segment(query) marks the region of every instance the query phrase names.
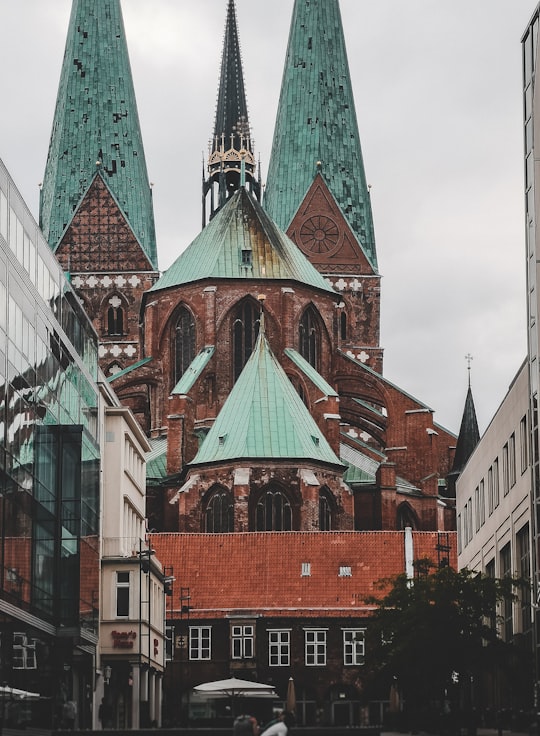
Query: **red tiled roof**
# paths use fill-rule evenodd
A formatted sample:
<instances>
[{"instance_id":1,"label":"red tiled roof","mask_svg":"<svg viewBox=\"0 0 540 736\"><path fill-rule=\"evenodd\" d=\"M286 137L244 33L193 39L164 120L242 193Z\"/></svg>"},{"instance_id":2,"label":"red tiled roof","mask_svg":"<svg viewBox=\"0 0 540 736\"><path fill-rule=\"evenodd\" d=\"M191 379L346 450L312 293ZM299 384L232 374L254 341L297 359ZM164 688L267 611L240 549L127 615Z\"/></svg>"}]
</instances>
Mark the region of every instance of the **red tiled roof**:
<instances>
[{"instance_id":1,"label":"red tiled roof","mask_svg":"<svg viewBox=\"0 0 540 736\"><path fill-rule=\"evenodd\" d=\"M248 615L259 614L267 617L288 616L318 617L322 616L367 615L371 609L365 600L381 591L376 583L405 571L404 531L368 531L364 532L321 532L205 534L162 533L151 536L151 545L156 551L156 556L164 566L172 567L175 579L172 605L176 614L180 605L180 587L189 588L190 618L209 618L224 617L231 613ZM456 534L450 533L440 538L437 532L413 532L414 558L431 558L435 563L438 559L437 545L450 539L450 564L456 565ZM310 576L302 575L302 563L310 563ZM340 576L340 567L350 568L350 576Z\"/></svg>"}]
</instances>

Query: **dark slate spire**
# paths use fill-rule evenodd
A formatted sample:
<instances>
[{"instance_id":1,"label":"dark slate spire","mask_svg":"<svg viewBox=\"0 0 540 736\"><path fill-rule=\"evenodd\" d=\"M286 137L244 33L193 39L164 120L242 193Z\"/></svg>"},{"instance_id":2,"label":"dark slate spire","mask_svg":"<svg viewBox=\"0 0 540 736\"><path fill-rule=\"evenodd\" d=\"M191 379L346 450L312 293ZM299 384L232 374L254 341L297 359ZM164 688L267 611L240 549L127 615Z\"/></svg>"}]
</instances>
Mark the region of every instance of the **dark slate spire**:
<instances>
[{"instance_id":1,"label":"dark slate spire","mask_svg":"<svg viewBox=\"0 0 540 736\"><path fill-rule=\"evenodd\" d=\"M469 384L459 433L457 441L453 465L448 477L448 492L451 497L455 497L455 486L457 479L464 468L468 460L472 454L480 439L479 431L471 387L469 374Z\"/></svg>"},{"instance_id":2,"label":"dark slate spire","mask_svg":"<svg viewBox=\"0 0 540 736\"><path fill-rule=\"evenodd\" d=\"M151 264L157 270L157 260L153 209L122 16L120 0L73 0L72 8L40 205L40 224L52 250L56 249L82 198L97 175L102 176Z\"/></svg>"},{"instance_id":3,"label":"dark slate spire","mask_svg":"<svg viewBox=\"0 0 540 736\"><path fill-rule=\"evenodd\" d=\"M370 199L365 174L341 18L338 0L295 0L264 200L264 204L269 214L283 230L287 229L313 181L319 167L322 175L361 245L373 269L378 271Z\"/></svg>"},{"instance_id":4,"label":"dark slate spire","mask_svg":"<svg viewBox=\"0 0 540 736\"><path fill-rule=\"evenodd\" d=\"M203 184L203 227L206 223L206 195L211 192L210 218L239 187L247 184L258 199L260 195L260 184L256 175L256 164L253 151L245 90L234 0L228 0L227 17L224 37L220 79L213 137L209 147L208 178Z\"/></svg>"}]
</instances>

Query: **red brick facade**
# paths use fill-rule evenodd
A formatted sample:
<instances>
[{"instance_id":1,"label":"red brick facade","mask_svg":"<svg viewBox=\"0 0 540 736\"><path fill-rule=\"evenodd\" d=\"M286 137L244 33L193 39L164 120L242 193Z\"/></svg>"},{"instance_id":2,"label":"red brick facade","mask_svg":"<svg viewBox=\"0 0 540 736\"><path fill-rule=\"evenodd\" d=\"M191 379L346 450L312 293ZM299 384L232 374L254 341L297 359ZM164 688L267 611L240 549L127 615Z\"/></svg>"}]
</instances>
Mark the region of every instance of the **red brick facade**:
<instances>
[{"instance_id":1,"label":"red brick facade","mask_svg":"<svg viewBox=\"0 0 540 736\"><path fill-rule=\"evenodd\" d=\"M242 490L233 480L235 467L206 468L204 481L193 482L194 470L186 476L186 465L194 460L200 441L221 410L234 385L234 331L240 305L249 302L256 314L263 299L267 341L338 457L343 443L371 463L371 481L365 477L344 492L343 475L334 468L316 468L314 476L332 500L332 529L397 529L407 525L426 530L454 528L453 510L439 501L439 481L445 478L451 466L455 437L433 423L433 411L381 377L383 349L379 345L380 281L319 173L289 228L289 234L334 289L334 293L292 280L218 278L192 282L148 292L158 278L101 176L96 175L56 250L101 338L99 362L108 377L146 359L143 365L116 378L113 384L122 402L131 408L150 437L168 437L166 473L171 479L149 491L148 514L152 528L198 532L204 531L205 507L210 489L220 487L230 492L235 504L234 530L253 530L256 499L270 481L285 490L292 508L294 529L309 530L318 529L318 487L301 484L302 464L268 458L259 469L251 467L248 487ZM213 355L185 395L171 395L179 377L175 363L178 319L181 311L190 315L194 356L209 345L214 347ZM301 353L300 336L302 319L309 312L316 350L313 365L340 398L327 395L285 352L289 348ZM188 478L191 490L175 495ZM245 228L254 226L247 217Z\"/></svg>"},{"instance_id":2,"label":"red brick facade","mask_svg":"<svg viewBox=\"0 0 540 736\"><path fill-rule=\"evenodd\" d=\"M101 176L97 174L81 201L56 251L56 256L67 272L100 338L100 365L107 378L141 359L140 322L140 311L143 294L153 285L158 277L121 210ZM144 424L150 422L150 408L146 392L138 385L136 389L125 388L120 394L123 402L131 408Z\"/></svg>"}]
</instances>

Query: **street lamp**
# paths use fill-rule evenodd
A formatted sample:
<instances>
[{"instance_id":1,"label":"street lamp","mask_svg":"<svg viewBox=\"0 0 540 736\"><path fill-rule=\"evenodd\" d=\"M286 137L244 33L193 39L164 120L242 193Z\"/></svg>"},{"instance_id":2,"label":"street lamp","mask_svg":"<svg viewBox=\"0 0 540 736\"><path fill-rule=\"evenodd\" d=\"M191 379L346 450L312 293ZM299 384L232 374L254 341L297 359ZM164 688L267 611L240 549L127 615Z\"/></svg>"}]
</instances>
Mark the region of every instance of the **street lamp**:
<instances>
[{"instance_id":1,"label":"street lamp","mask_svg":"<svg viewBox=\"0 0 540 736\"><path fill-rule=\"evenodd\" d=\"M143 617L142 613L143 599L143 592L142 575L144 572L147 576L147 591L146 628L148 640L148 660L147 667L150 668L151 654L150 610L150 577L151 557L155 554L155 550L149 547L143 549L143 540L140 540L140 548L137 554L139 561L139 646L138 657L139 661L138 684L138 714L139 728L141 727L142 699L142 692L143 684L142 680L143 662L142 663L143 651L142 637L143 629ZM146 674L146 702L148 701L149 695L149 689L148 668Z\"/></svg>"}]
</instances>

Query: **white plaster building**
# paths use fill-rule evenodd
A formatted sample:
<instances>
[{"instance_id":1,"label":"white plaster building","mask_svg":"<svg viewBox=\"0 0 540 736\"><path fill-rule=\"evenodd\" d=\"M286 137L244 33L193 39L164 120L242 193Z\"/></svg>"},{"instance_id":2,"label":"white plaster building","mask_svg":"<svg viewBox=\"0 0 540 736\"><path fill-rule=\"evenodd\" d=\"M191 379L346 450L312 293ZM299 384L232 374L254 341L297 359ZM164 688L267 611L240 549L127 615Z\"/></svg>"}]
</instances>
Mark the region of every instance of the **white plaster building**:
<instances>
[{"instance_id":1,"label":"white plaster building","mask_svg":"<svg viewBox=\"0 0 540 736\"><path fill-rule=\"evenodd\" d=\"M497 412L470 457L456 484L456 504L458 528L458 567L479 571L498 578L510 573L528 578L532 576L531 469L529 456L528 385L527 361L524 361ZM504 606L502 613L504 620L502 635L507 641L516 634L531 635L532 619L530 596L525 595L521 601Z\"/></svg>"},{"instance_id":2,"label":"white plaster building","mask_svg":"<svg viewBox=\"0 0 540 736\"><path fill-rule=\"evenodd\" d=\"M162 679L165 661L164 642L165 597L163 568L146 541L145 497L146 453L151 449L148 440L130 410L120 405L106 383L102 388L103 455L102 556L100 650L103 705L101 711L102 725L123 729L161 724Z\"/></svg>"}]
</instances>

